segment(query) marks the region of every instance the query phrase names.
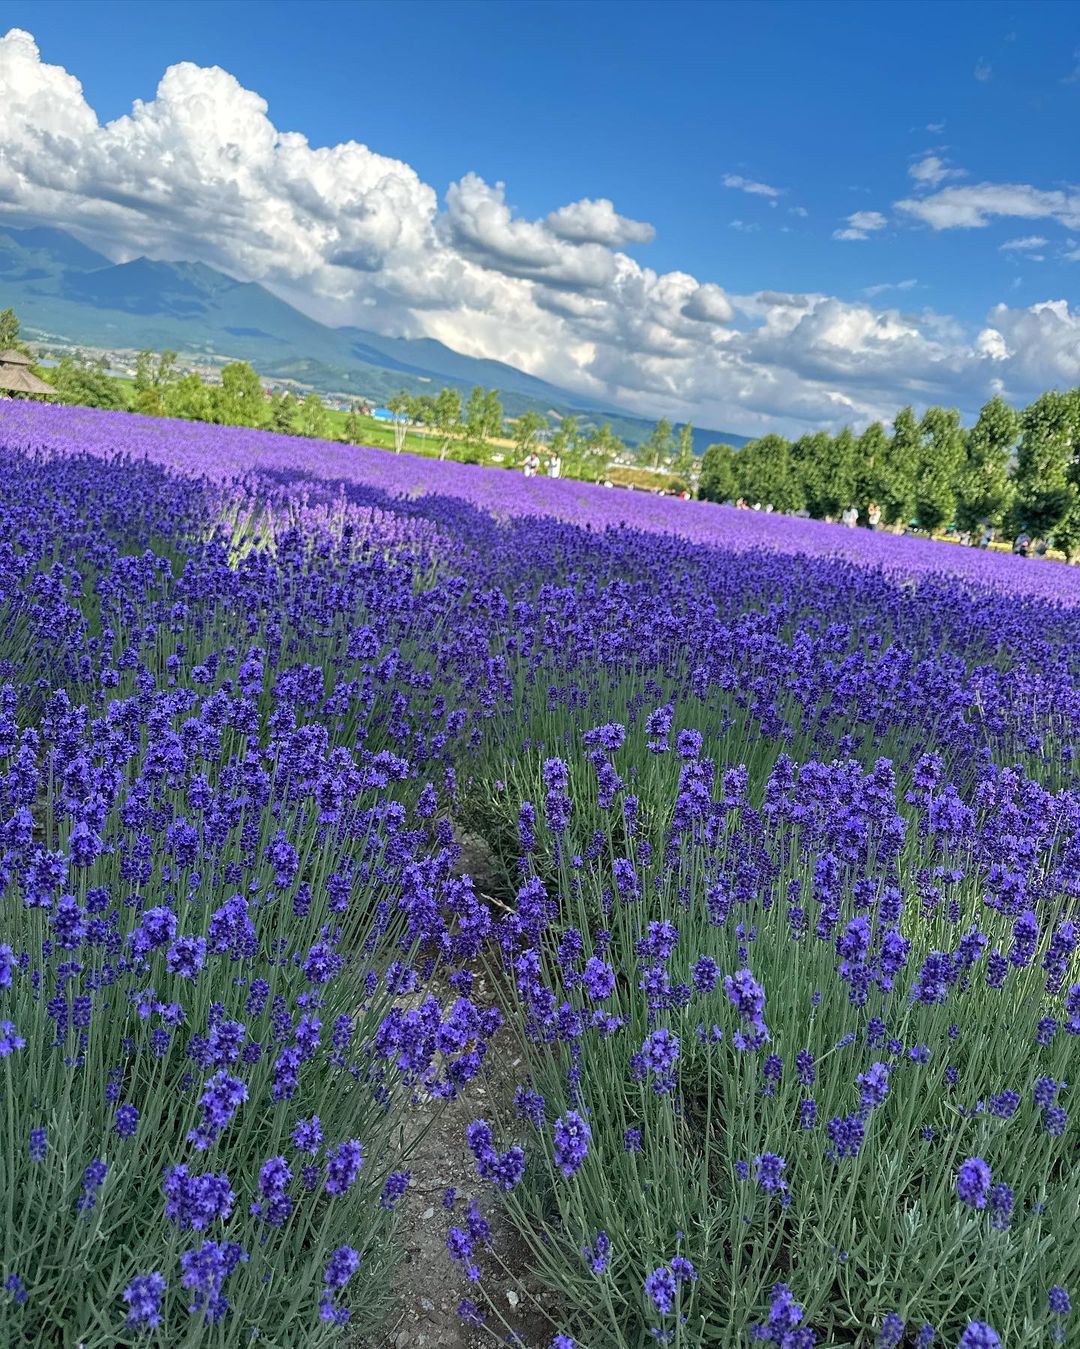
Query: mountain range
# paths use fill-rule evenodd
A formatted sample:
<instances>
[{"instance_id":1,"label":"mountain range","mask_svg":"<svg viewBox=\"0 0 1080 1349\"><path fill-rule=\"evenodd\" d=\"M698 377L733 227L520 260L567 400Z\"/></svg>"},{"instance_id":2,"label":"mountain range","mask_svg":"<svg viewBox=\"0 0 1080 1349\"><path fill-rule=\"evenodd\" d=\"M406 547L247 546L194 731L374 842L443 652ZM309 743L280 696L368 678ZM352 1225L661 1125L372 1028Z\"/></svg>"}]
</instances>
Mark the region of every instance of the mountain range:
<instances>
[{"instance_id":1,"label":"mountain range","mask_svg":"<svg viewBox=\"0 0 1080 1349\"><path fill-rule=\"evenodd\" d=\"M15 307L27 336L40 343L61 343L112 350L171 349L194 360L247 360L266 378L293 381L320 391L384 401L403 388L416 395L450 385L466 392L476 385L498 389L510 417L532 408L546 414L576 415L584 426L607 421L623 440L636 445L650 434L651 422L557 386L498 361L466 356L435 340L388 337L354 327L333 328L307 316L257 283L239 281L202 263L155 261L143 256L117 265L60 229L40 226L28 228L0 227L0 308ZM747 437L695 427L695 449L721 439L739 447Z\"/></svg>"}]
</instances>

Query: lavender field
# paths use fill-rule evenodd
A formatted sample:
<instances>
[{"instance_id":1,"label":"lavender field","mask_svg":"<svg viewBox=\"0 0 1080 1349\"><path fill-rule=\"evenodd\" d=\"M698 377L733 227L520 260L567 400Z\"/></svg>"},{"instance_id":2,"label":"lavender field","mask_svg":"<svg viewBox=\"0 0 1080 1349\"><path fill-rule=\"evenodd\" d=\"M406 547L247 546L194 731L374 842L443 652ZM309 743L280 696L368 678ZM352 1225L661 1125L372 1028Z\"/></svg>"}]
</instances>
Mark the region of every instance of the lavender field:
<instances>
[{"instance_id":1,"label":"lavender field","mask_svg":"<svg viewBox=\"0 0 1080 1349\"><path fill-rule=\"evenodd\" d=\"M471 1183L439 1206L464 1325L495 1343L515 1332L491 1281L507 1256L485 1215L495 1200L524 1279L548 1292L525 1349L640 1349L641 1345L1018 1349L1079 1342L1080 1220L1074 1087L1080 1042L1080 772L1080 572L1064 565L250 431L13 402L0 409L0 1204L0 1345L342 1346L378 1332L399 1275L396 1228L410 1183L445 1184L414 1169L407 1123L420 1104L465 1098L494 1065L514 1079L463 1132ZM462 832L484 839L493 864L483 887L459 873Z\"/></svg>"}]
</instances>

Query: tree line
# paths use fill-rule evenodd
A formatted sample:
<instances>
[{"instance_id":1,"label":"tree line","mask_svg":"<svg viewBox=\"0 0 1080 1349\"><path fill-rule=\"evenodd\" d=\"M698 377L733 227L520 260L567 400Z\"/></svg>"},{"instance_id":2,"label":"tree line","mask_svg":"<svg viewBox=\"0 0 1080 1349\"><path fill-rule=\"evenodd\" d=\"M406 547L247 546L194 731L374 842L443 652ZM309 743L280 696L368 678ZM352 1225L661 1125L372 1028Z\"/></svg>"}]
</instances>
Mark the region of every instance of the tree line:
<instances>
[{"instance_id":1,"label":"tree line","mask_svg":"<svg viewBox=\"0 0 1080 1349\"><path fill-rule=\"evenodd\" d=\"M1015 537L1023 531L1071 554L1080 544L1080 390L1046 392L1019 412L997 396L984 405L974 425L964 428L957 410L931 406L919 419L910 406L897 413L890 432L878 421L857 435L848 427L834 435L819 431L791 440L776 434L765 435L736 450L725 444L710 445L702 458L697 495L712 502L742 499L788 513L833 520L854 505L865 520L869 505L878 505L883 523L932 531L951 526L965 532L989 527Z\"/></svg>"},{"instance_id":2,"label":"tree line","mask_svg":"<svg viewBox=\"0 0 1080 1349\"><path fill-rule=\"evenodd\" d=\"M878 421L862 431L812 432L793 441L772 432L737 449L725 443L710 445L701 459L694 453L692 425L677 427L661 418L645 441L632 452L607 424L582 426L572 414L555 421L533 409L507 421L498 392L476 386L466 398L449 386L434 394L413 395L403 390L389 401L395 449L404 450L409 428L420 428L436 442L438 456L483 463L502 449L501 462L520 463L533 452L559 458L562 475L596 481L604 479L612 462L635 460L639 467L659 471L670 490L692 489L704 500L723 502L739 499L780 512L833 520L854 505L864 521L871 503L879 508L883 525L935 531L948 526L966 532L988 527L1014 537L1024 531L1070 554L1080 548L1080 390L1046 392L1019 412L997 396L985 404L973 426L964 428L957 410L933 406L918 418L910 406L898 412L889 431ZM179 369L176 351L137 354L131 382L108 375L105 361L68 353L41 374L66 402L360 443L371 440L372 424L357 403L336 427L318 393L267 392L255 370L245 361L225 364L215 384ZM18 318L11 309L0 312L0 349L30 350L20 341Z\"/></svg>"}]
</instances>

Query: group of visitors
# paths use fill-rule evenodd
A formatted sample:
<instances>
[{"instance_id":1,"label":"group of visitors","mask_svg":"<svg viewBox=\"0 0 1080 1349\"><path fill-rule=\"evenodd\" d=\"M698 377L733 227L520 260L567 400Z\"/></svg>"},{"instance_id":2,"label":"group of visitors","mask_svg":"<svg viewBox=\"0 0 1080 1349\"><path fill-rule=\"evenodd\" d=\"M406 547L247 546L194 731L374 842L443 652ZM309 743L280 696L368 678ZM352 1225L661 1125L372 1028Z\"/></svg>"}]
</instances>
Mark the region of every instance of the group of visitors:
<instances>
[{"instance_id":1,"label":"group of visitors","mask_svg":"<svg viewBox=\"0 0 1080 1349\"><path fill-rule=\"evenodd\" d=\"M523 472L525 477L530 478L536 476L541 472L542 462L538 454L534 451L530 451L523 463ZM548 456L547 465L547 476L554 478L561 478L561 456L557 451Z\"/></svg>"},{"instance_id":2,"label":"group of visitors","mask_svg":"<svg viewBox=\"0 0 1080 1349\"><path fill-rule=\"evenodd\" d=\"M868 527L875 532L880 526L882 515L881 507L872 501L868 506L866 517ZM842 512L841 520L844 525L850 528L857 527L860 517L860 512L857 506L853 503Z\"/></svg>"}]
</instances>

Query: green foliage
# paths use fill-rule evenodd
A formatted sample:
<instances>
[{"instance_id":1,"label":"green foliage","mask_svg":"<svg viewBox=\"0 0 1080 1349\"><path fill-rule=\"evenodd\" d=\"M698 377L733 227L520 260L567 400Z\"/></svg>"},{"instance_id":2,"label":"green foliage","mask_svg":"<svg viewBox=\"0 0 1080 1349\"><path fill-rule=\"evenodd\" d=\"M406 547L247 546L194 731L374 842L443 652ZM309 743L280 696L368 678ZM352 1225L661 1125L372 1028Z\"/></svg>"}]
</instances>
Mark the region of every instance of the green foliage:
<instances>
[{"instance_id":1,"label":"green foliage","mask_svg":"<svg viewBox=\"0 0 1080 1349\"><path fill-rule=\"evenodd\" d=\"M257 374L247 362L234 362L222 367L220 385L210 389L210 420L218 424L238 426L258 427L265 424L267 404L261 382Z\"/></svg>"},{"instance_id":2,"label":"green foliage","mask_svg":"<svg viewBox=\"0 0 1080 1349\"><path fill-rule=\"evenodd\" d=\"M288 391L279 391L270 398L268 428L282 434L293 434L295 430L295 416L297 408L297 399ZM352 440L353 436L350 432L350 426L347 420L346 427L347 438ZM350 422L355 418L355 409L350 414ZM356 429L355 424L352 429Z\"/></svg>"},{"instance_id":3,"label":"green foliage","mask_svg":"<svg viewBox=\"0 0 1080 1349\"><path fill-rule=\"evenodd\" d=\"M0 312L0 351L9 350L15 350L27 355L31 354L28 346L20 340L20 322L14 309L9 307Z\"/></svg>"},{"instance_id":4,"label":"green foliage","mask_svg":"<svg viewBox=\"0 0 1080 1349\"><path fill-rule=\"evenodd\" d=\"M881 478L879 503L886 521L892 524L906 524L912 519L915 509L915 492L920 459L920 445L919 428L912 409L909 405L901 410L894 420L885 471Z\"/></svg>"},{"instance_id":5,"label":"green foliage","mask_svg":"<svg viewBox=\"0 0 1080 1349\"><path fill-rule=\"evenodd\" d=\"M961 529L976 529L983 521L1000 527L1010 506L1013 490L1009 475L1009 458L1019 432L1019 416L999 395L984 406L976 423L966 434L966 460L958 485L957 521Z\"/></svg>"},{"instance_id":6,"label":"green foliage","mask_svg":"<svg viewBox=\"0 0 1080 1349\"><path fill-rule=\"evenodd\" d=\"M513 425L514 445L518 455L522 457L528 453L534 443L548 427L547 418L538 412L530 410L517 418Z\"/></svg>"},{"instance_id":7,"label":"green foliage","mask_svg":"<svg viewBox=\"0 0 1080 1349\"><path fill-rule=\"evenodd\" d=\"M321 398L315 393L310 393L304 399L299 408L299 433L303 436L313 438L326 438L329 432L329 420Z\"/></svg>"},{"instance_id":8,"label":"green foliage","mask_svg":"<svg viewBox=\"0 0 1080 1349\"><path fill-rule=\"evenodd\" d=\"M846 501L837 509L838 493L832 490L831 485L833 479L832 464L833 440L826 432L818 432L801 437L793 448L793 456L805 499L805 505L811 515L819 517L837 513L850 503Z\"/></svg>"},{"instance_id":9,"label":"green foliage","mask_svg":"<svg viewBox=\"0 0 1080 1349\"><path fill-rule=\"evenodd\" d=\"M933 406L925 414L920 425L921 439L920 465L916 485L916 516L921 527L930 530L952 523L956 517L958 485L966 462L965 442L958 411Z\"/></svg>"},{"instance_id":10,"label":"green foliage","mask_svg":"<svg viewBox=\"0 0 1080 1349\"><path fill-rule=\"evenodd\" d=\"M648 439L639 446L637 457L639 463L644 467L659 467L672 455L675 445L675 440L672 426L668 420L662 418L657 423Z\"/></svg>"},{"instance_id":11,"label":"green foliage","mask_svg":"<svg viewBox=\"0 0 1080 1349\"><path fill-rule=\"evenodd\" d=\"M691 482L696 474L698 465L693 446L693 428L691 423L687 423L680 428L677 439L677 449L673 464L673 472L687 483Z\"/></svg>"},{"instance_id":12,"label":"green foliage","mask_svg":"<svg viewBox=\"0 0 1080 1349\"><path fill-rule=\"evenodd\" d=\"M134 386L133 410L146 415L162 416L167 415L165 394L168 386L180 377L176 367L177 352L167 349L159 354L146 349L137 353Z\"/></svg>"},{"instance_id":13,"label":"green foliage","mask_svg":"<svg viewBox=\"0 0 1080 1349\"><path fill-rule=\"evenodd\" d=\"M707 447L702 458L698 487L699 499L721 503L731 500L735 495L734 448L725 443L717 443Z\"/></svg>"},{"instance_id":14,"label":"green foliage","mask_svg":"<svg viewBox=\"0 0 1080 1349\"><path fill-rule=\"evenodd\" d=\"M194 372L190 372L169 385L164 391L163 398L166 415L196 421L212 421L212 390Z\"/></svg>"},{"instance_id":15,"label":"green foliage","mask_svg":"<svg viewBox=\"0 0 1080 1349\"><path fill-rule=\"evenodd\" d=\"M48 380L65 403L111 410L127 409L128 405L125 389L121 382L107 374L101 361L88 361L79 354L65 354L56 367L48 372Z\"/></svg>"},{"instance_id":16,"label":"green foliage","mask_svg":"<svg viewBox=\"0 0 1080 1349\"><path fill-rule=\"evenodd\" d=\"M884 491L888 462L889 445L888 438L881 423L875 421L859 436L855 449L854 497L857 502L869 504L874 501L880 505Z\"/></svg>"},{"instance_id":17,"label":"green foliage","mask_svg":"<svg viewBox=\"0 0 1080 1349\"><path fill-rule=\"evenodd\" d=\"M792 460L790 443L778 435L770 434L748 443L734 458L734 470L737 493L751 503L772 504L775 509L787 513L794 513L803 507L805 500L803 489Z\"/></svg>"},{"instance_id":18,"label":"green foliage","mask_svg":"<svg viewBox=\"0 0 1080 1349\"><path fill-rule=\"evenodd\" d=\"M1080 490L1077 459L1080 452L1080 389L1065 393L1051 391L1044 394L1026 409L1021 417L1021 438L1018 451L1015 477L1016 497L1013 514L1016 528L1028 530L1037 536L1059 535L1069 546L1074 546L1080 524L1076 518L1080 510Z\"/></svg>"}]
</instances>

